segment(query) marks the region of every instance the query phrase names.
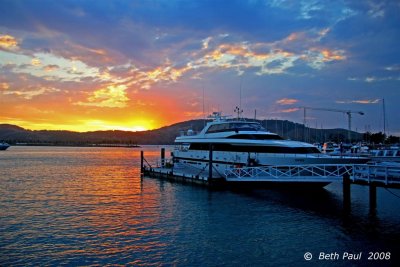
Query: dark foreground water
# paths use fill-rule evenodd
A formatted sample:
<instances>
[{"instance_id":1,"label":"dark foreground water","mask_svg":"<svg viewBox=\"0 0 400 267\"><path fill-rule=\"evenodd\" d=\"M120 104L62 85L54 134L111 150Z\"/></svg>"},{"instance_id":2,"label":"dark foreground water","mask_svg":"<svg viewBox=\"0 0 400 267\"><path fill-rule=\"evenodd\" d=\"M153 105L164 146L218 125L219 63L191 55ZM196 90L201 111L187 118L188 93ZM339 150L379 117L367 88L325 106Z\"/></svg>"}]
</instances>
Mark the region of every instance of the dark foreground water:
<instances>
[{"instance_id":1,"label":"dark foreground water","mask_svg":"<svg viewBox=\"0 0 400 267\"><path fill-rule=\"evenodd\" d=\"M139 172L139 152L142 148L148 161L154 161L159 155L160 147L128 148L16 147L0 152L0 266L35 266L52 265L85 266L89 265L176 266L337 266L400 266L400 198L400 190L377 189L377 209L369 209L368 187L352 186L352 202L350 210L343 208L341 184L332 184L322 190L311 192L298 192L278 190L246 191L213 190L205 187L174 183L148 178L141 179ZM345 253L353 253L355 259L361 251L361 260L342 259ZM304 260L311 255L306 252L313 254L310 261ZM321 255L331 259L318 259Z\"/></svg>"}]
</instances>

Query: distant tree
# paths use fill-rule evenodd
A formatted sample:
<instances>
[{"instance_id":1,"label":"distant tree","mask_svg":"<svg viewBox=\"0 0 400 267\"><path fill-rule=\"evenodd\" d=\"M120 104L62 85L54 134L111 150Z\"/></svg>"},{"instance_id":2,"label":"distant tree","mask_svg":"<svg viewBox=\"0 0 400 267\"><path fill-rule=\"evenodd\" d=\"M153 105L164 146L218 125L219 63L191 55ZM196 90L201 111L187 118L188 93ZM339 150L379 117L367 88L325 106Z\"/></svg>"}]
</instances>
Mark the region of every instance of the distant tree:
<instances>
[{"instance_id":1,"label":"distant tree","mask_svg":"<svg viewBox=\"0 0 400 267\"><path fill-rule=\"evenodd\" d=\"M371 140L371 137L372 133L370 132L365 132L363 135L363 141L367 142L368 144Z\"/></svg>"},{"instance_id":2,"label":"distant tree","mask_svg":"<svg viewBox=\"0 0 400 267\"><path fill-rule=\"evenodd\" d=\"M391 135L386 139L386 143L391 144L400 143L400 137L395 136Z\"/></svg>"},{"instance_id":3,"label":"distant tree","mask_svg":"<svg viewBox=\"0 0 400 267\"><path fill-rule=\"evenodd\" d=\"M370 135L370 142L373 143L384 143L386 135L381 132L378 133L375 133Z\"/></svg>"}]
</instances>

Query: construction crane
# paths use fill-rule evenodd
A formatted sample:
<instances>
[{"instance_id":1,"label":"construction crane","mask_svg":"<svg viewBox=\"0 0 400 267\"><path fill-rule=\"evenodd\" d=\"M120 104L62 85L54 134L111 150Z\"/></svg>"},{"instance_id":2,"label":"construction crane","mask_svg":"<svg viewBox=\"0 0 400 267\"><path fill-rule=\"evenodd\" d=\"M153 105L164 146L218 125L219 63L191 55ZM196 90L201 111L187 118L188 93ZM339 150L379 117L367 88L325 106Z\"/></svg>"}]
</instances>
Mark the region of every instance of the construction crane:
<instances>
[{"instance_id":1,"label":"construction crane","mask_svg":"<svg viewBox=\"0 0 400 267\"><path fill-rule=\"evenodd\" d=\"M304 107L299 107L302 108L304 111L304 127L306 124L306 110L316 110L323 111L338 112L346 114L348 117L348 140L351 141L351 123L352 115L353 113L361 115L364 115L364 112L360 111L344 110L335 109L323 108Z\"/></svg>"}]
</instances>

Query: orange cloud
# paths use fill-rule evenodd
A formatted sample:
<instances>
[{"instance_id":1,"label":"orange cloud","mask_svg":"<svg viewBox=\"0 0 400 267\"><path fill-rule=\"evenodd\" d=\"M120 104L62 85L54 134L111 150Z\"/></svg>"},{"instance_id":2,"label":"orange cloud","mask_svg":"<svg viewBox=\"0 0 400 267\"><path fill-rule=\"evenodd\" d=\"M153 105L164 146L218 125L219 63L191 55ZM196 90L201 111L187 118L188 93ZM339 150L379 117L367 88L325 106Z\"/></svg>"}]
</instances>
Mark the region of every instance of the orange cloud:
<instances>
[{"instance_id":1,"label":"orange cloud","mask_svg":"<svg viewBox=\"0 0 400 267\"><path fill-rule=\"evenodd\" d=\"M324 48L325 49L316 48L312 48L307 51L307 53L302 55L301 59L308 61L310 66L316 69L320 69L328 62L345 60L346 58L347 57L343 54L346 53L342 50L331 50Z\"/></svg>"},{"instance_id":2,"label":"orange cloud","mask_svg":"<svg viewBox=\"0 0 400 267\"><path fill-rule=\"evenodd\" d=\"M51 87L46 87L36 88L32 87L27 90L8 90L3 93L3 94L8 95L12 95L16 96L29 100L37 96L51 93L55 92L59 92L61 90Z\"/></svg>"},{"instance_id":3,"label":"orange cloud","mask_svg":"<svg viewBox=\"0 0 400 267\"><path fill-rule=\"evenodd\" d=\"M284 99L281 99L275 102L278 104L283 105L290 105L294 104L298 102L298 100L296 99L282 98Z\"/></svg>"},{"instance_id":4,"label":"orange cloud","mask_svg":"<svg viewBox=\"0 0 400 267\"><path fill-rule=\"evenodd\" d=\"M323 29L320 31L318 33L320 37L321 38L325 37L330 31L332 29L328 28L324 28L326 29Z\"/></svg>"},{"instance_id":5,"label":"orange cloud","mask_svg":"<svg viewBox=\"0 0 400 267\"><path fill-rule=\"evenodd\" d=\"M379 102L381 100L379 99L376 99L372 100L354 100L353 103L366 104L375 104Z\"/></svg>"},{"instance_id":6,"label":"orange cloud","mask_svg":"<svg viewBox=\"0 0 400 267\"><path fill-rule=\"evenodd\" d=\"M138 86L143 89L149 89L154 84L158 82L164 81L169 82L175 82L183 75L193 67L189 65L179 68L175 67L168 62L153 69L151 69L146 71L142 71L135 69L129 74L131 77L129 85L134 85Z\"/></svg>"},{"instance_id":7,"label":"orange cloud","mask_svg":"<svg viewBox=\"0 0 400 267\"><path fill-rule=\"evenodd\" d=\"M13 36L9 35L1 35L0 38L0 47L7 49L14 48L16 48L18 46L18 42L17 41Z\"/></svg>"},{"instance_id":8,"label":"orange cloud","mask_svg":"<svg viewBox=\"0 0 400 267\"><path fill-rule=\"evenodd\" d=\"M59 66L58 65L50 64L52 65L48 65L44 67L44 70L47 72L49 72L59 69Z\"/></svg>"},{"instance_id":9,"label":"orange cloud","mask_svg":"<svg viewBox=\"0 0 400 267\"><path fill-rule=\"evenodd\" d=\"M298 37L299 36L295 33L293 33L289 35L286 40L291 41L293 41L297 39Z\"/></svg>"},{"instance_id":10,"label":"orange cloud","mask_svg":"<svg viewBox=\"0 0 400 267\"><path fill-rule=\"evenodd\" d=\"M10 87L8 83L3 82L1 83L0 84L0 89L5 90L9 89L9 87Z\"/></svg>"},{"instance_id":11,"label":"orange cloud","mask_svg":"<svg viewBox=\"0 0 400 267\"><path fill-rule=\"evenodd\" d=\"M127 102L129 99L126 94L127 85L110 85L105 88L103 88L93 92L91 96L87 100L87 102L77 102L76 105L89 106L103 107L116 108L122 108L127 106Z\"/></svg>"},{"instance_id":12,"label":"orange cloud","mask_svg":"<svg viewBox=\"0 0 400 267\"><path fill-rule=\"evenodd\" d=\"M291 108L287 109L281 110L282 113L290 113L295 112L299 110L299 108Z\"/></svg>"},{"instance_id":13,"label":"orange cloud","mask_svg":"<svg viewBox=\"0 0 400 267\"><path fill-rule=\"evenodd\" d=\"M345 53L341 50L331 51L327 49L324 49L319 52L321 53L323 57L323 61L343 60L346 59L346 56L342 55Z\"/></svg>"},{"instance_id":14,"label":"orange cloud","mask_svg":"<svg viewBox=\"0 0 400 267\"><path fill-rule=\"evenodd\" d=\"M369 99L371 100L366 99L364 100L354 100L340 101L336 101L336 103L341 104L348 104L352 103L363 104L375 104L382 100L380 99Z\"/></svg>"},{"instance_id":15,"label":"orange cloud","mask_svg":"<svg viewBox=\"0 0 400 267\"><path fill-rule=\"evenodd\" d=\"M31 61L31 64L34 66L40 66L41 65L41 61L37 58L33 58Z\"/></svg>"},{"instance_id":16,"label":"orange cloud","mask_svg":"<svg viewBox=\"0 0 400 267\"><path fill-rule=\"evenodd\" d=\"M304 38L304 33L300 32L294 32L292 33L282 41L286 42L285 43L297 41L302 38Z\"/></svg>"},{"instance_id":17,"label":"orange cloud","mask_svg":"<svg viewBox=\"0 0 400 267\"><path fill-rule=\"evenodd\" d=\"M187 65L194 69L202 67L207 68L217 68L234 69L239 73L243 72L242 68L248 68L255 67L261 69L256 73L260 75L265 74L277 74L282 73L287 69L293 66L294 61L298 59L299 56L281 49L273 48L272 44L264 43L259 43L251 45L246 43L241 43L237 44L221 44L212 50L202 55L193 54L193 57L197 57L199 58L188 63Z\"/></svg>"}]
</instances>

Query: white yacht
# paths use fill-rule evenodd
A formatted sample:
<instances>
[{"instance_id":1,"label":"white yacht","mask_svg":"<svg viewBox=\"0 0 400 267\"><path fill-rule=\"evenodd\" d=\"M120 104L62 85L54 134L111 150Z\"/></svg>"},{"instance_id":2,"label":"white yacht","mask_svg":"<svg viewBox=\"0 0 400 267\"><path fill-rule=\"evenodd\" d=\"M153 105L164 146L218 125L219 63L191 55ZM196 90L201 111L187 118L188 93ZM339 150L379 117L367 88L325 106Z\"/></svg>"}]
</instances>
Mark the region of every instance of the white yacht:
<instances>
[{"instance_id":1,"label":"white yacht","mask_svg":"<svg viewBox=\"0 0 400 267\"><path fill-rule=\"evenodd\" d=\"M241 119L229 120L218 112L214 112L212 117L214 119L206 124L205 128L199 133L195 133L191 129L175 139L175 147L173 153L174 164L179 165L189 166L200 169L206 168L209 163L210 148L212 143L212 160L213 166L219 173L223 173L227 168L251 166L301 165L326 164L359 164L367 162L368 158L341 156L331 156L320 152L317 147L307 143L296 141L286 140L274 133L272 133L263 128L258 122L246 121Z\"/></svg>"}]
</instances>

